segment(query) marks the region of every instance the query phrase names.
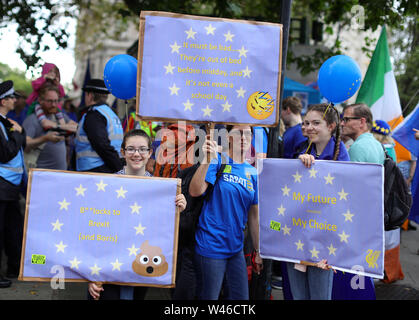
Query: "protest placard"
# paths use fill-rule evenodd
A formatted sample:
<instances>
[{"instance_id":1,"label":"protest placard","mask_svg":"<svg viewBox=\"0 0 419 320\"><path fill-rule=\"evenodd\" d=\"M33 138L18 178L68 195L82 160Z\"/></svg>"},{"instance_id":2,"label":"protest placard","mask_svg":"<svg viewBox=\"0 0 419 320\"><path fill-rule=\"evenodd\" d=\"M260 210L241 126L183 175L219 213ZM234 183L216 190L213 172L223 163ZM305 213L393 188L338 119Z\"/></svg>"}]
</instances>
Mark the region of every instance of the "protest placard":
<instances>
[{"instance_id":1,"label":"protest placard","mask_svg":"<svg viewBox=\"0 0 419 320\"><path fill-rule=\"evenodd\" d=\"M258 167L261 168L259 177L260 243L260 256L290 262L318 262L323 259L327 259L329 265L338 270L383 279L384 265L383 165L374 164L316 160L315 164L308 170L299 159L258 159Z\"/></svg>"},{"instance_id":2,"label":"protest placard","mask_svg":"<svg viewBox=\"0 0 419 320\"><path fill-rule=\"evenodd\" d=\"M180 181L176 179L137 177L132 176L34 169L30 171L24 230L21 265L19 280L38 281L47 281L56 276L57 270L61 270L60 275L67 282L89 281L138 286L174 287L175 278L179 213L175 206L175 198L180 189Z\"/></svg>"},{"instance_id":3,"label":"protest placard","mask_svg":"<svg viewBox=\"0 0 419 320\"><path fill-rule=\"evenodd\" d=\"M279 102L281 82L281 63L282 25L270 23L185 15L161 12L146 12L141 13L138 57L137 106L137 114L143 119L168 120L184 120L196 122L212 122L236 124L251 124L263 126L273 126L279 123Z\"/></svg>"}]
</instances>

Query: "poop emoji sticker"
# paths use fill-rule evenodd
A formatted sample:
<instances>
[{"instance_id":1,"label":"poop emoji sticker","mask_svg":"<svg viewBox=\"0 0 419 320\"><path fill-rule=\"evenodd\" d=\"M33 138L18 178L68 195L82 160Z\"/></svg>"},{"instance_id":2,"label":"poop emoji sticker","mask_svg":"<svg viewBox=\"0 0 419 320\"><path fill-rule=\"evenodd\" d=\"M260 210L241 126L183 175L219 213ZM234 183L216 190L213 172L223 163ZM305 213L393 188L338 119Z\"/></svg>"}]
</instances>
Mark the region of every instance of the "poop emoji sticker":
<instances>
[{"instance_id":1,"label":"poop emoji sticker","mask_svg":"<svg viewBox=\"0 0 419 320\"><path fill-rule=\"evenodd\" d=\"M139 275L149 277L156 277L164 275L168 270L168 264L166 261L165 257L162 253L162 248L155 246L150 246L147 239L140 247L141 251L136 257L132 264L133 271Z\"/></svg>"}]
</instances>

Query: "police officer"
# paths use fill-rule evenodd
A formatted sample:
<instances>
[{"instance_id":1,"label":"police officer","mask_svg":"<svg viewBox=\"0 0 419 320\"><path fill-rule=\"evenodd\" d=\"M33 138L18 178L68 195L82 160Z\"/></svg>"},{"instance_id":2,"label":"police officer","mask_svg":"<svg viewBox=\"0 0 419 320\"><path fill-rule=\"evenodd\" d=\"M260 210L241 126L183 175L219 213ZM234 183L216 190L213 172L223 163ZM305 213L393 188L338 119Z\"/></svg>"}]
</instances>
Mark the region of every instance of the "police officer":
<instances>
[{"instance_id":1,"label":"police officer","mask_svg":"<svg viewBox=\"0 0 419 320\"><path fill-rule=\"evenodd\" d=\"M82 88L85 93L86 109L79 123L75 144L76 158L76 167L77 171L86 171L108 173L113 173L117 172L123 168L123 163L120 156L120 151L123 135L123 129L119 118L115 113L106 103L109 92L106 87L103 80L99 79L92 79Z\"/></svg>"},{"instance_id":2,"label":"police officer","mask_svg":"<svg viewBox=\"0 0 419 320\"><path fill-rule=\"evenodd\" d=\"M6 118L7 113L14 109L16 97L12 81L8 80L0 84L0 186L0 256L4 247L8 258L6 275L9 277L17 277L20 265L20 257L23 226L23 217L20 212L19 203L20 186L26 182L23 155L23 149L26 144L26 135L23 129L16 121ZM0 275L0 288L6 288L11 285L11 281Z\"/></svg>"}]
</instances>

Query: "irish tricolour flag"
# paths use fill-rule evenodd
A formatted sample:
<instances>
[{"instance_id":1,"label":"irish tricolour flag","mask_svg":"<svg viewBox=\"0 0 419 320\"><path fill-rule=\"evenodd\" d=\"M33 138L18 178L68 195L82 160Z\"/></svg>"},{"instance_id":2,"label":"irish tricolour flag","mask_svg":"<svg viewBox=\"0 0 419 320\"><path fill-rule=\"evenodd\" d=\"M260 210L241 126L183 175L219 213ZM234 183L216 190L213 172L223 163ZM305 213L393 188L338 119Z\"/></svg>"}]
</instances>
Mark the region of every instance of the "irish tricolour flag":
<instances>
[{"instance_id":1,"label":"irish tricolour flag","mask_svg":"<svg viewBox=\"0 0 419 320\"><path fill-rule=\"evenodd\" d=\"M402 111L396 82L390 59L385 25L383 27L374 52L356 100L357 103L364 103L370 107L373 115L374 120L383 120L389 123L393 131L397 125L403 120ZM410 153L400 144L396 143L396 152L398 162L411 159Z\"/></svg>"},{"instance_id":2,"label":"irish tricolour flag","mask_svg":"<svg viewBox=\"0 0 419 320\"><path fill-rule=\"evenodd\" d=\"M380 36L356 100L357 103L366 103L371 109L374 120L384 120L389 124L393 131L397 125L403 121L402 113L397 86L390 59L389 51L385 26L383 26ZM385 277L384 282L390 283L394 281L403 279L404 277L400 262L400 228L385 232L385 256L384 261ZM398 162L411 159L410 152L397 142L395 148Z\"/></svg>"}]
</instances>

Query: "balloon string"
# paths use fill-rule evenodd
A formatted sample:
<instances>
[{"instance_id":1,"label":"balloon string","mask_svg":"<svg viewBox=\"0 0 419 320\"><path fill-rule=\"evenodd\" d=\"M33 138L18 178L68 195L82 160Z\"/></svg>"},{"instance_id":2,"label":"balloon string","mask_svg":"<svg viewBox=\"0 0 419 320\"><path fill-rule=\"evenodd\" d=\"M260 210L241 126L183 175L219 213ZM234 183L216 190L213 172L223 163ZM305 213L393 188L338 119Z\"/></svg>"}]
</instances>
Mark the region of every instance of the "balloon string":
<instances>
[{"instance_id":1,"label":"balloon string","mask_svg":"<svg viewBox=\"0 0 419 320\"><path fill-rule=\"evenodd\" d=\"M125 109L126 117L125 117L127 122L126 123L127 128L129 124L128 121L129 123L128 113L128 109L127 105L128 103L126 99L125 101Z\"/></svg>"},{"instance_id":2,"label":"balloon string","mask_svg":"<svg viewBox=\"0 0 419 320\"><path fill-rule=\"evenodd\" d=\"M326 119L325 118L325 116L332 104L333 103L329 103L327 106L327 107L324 113L323 112L322 120ZM308 153L308 151L310 148L312 144L312 141L310 141L308 146L305 152L306 153Z\"/></svg>"}]
</instances>

